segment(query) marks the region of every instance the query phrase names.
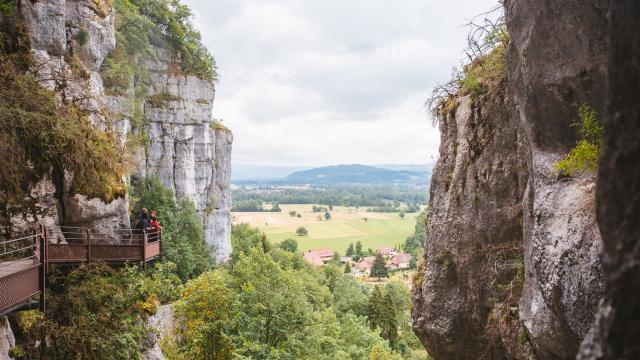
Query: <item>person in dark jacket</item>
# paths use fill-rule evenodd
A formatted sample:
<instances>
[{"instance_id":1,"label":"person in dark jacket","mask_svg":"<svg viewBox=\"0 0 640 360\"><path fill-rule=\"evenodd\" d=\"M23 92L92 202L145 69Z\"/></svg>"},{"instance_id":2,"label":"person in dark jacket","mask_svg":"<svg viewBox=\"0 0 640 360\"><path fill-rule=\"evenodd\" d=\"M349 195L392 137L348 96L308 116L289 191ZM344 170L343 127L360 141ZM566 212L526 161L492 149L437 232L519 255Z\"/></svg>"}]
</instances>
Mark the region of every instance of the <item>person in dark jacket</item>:
<instances>
[{"instance_id":1,"label":"person in dark jacket","mask_svg":"<svg viewBox=\"0 0 640 360\"><path fill-rule=\"evenodd\" d=\"M145 230L149 227L149 219L148 212L147 208L142 208L141 211L139 218L139 225L138 225L140 229Z\"/></svg>"}]
</instances>

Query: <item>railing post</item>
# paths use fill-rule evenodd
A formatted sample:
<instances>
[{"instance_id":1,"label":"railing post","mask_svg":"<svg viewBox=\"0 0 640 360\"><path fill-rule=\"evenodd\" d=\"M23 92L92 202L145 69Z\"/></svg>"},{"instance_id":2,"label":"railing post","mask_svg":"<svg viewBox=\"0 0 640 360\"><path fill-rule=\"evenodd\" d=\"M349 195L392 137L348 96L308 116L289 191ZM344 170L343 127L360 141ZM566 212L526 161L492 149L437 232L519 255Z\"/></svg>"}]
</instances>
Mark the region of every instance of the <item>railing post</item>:
<instances>
[{"instance_id":1,"label":"railing post","mask_svg":"<svg viewBox=\"0 0 640 360\"><path fill-rule=\"evenodd\" d=\"M146 270L147 268L147 263L146 259L147 251L147 245L148 241L147 234L146 230L143 230L143 250L142 255L143 253L143 260L142 258L143 264L143 269Z\"/></svg>"},{"instance_id":2,"label":"railing post","mask_svg":"<svg viewBox=\"0 0 640 360\"><path fill-rule=\"evenodd\" d=\"M46 281L47 263L48 265L47 256L47 229L42 224L40 227L40 234L38 237L39 244L40 270L40 281L39 285L40 293L39 305L40 311L44 313L46 309L46 301L45 297L46 287Z\"/></svg>"},{"instance_id":3,"label":"railing post","mask_svg":"<svg viewBox=\"0 0 640 360\"><path fill-rule=\"evenodd\" d=\"M87 251L88 263L91 263L92 261L92 252L91 237L91 233L90 228L88 228L86 229L87 239Z\"/></svg>"}]
</instances>

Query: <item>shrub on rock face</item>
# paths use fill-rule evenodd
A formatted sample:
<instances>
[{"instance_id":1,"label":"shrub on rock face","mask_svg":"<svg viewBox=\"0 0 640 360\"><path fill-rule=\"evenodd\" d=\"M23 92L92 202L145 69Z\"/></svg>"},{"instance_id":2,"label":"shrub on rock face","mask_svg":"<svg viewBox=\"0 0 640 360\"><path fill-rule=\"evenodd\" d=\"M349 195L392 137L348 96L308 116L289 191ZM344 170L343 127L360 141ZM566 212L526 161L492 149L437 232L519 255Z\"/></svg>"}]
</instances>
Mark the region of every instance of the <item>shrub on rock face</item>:
<instances>
[{"instance_id":1,"label":"shrub on rock face","mask_svg":"<svg viewBox=\"0 0 640 360\"><path fill-rule=\"evenodd\" d=\"M76 106L41 86L37 77L30 72L32 61L28 47L28 33L16 11L11 14L0 16L0 31L4 35L0 50L0 174L1 218L6 224L12 215L29 213L37 216L36 199L28 197L34 185L47 175L51 175L60 193L83 194L91 198L100 198L108 202L124 195L127 186L122 179L125 172L125 160L116 133L104 130L90 121L88 115ZM62 190L63 185L70 187Z\"/></svg>"},{"instance_id":2,"label":"shrub on rock face","mask_svg":"<svg viewBox=\"0 0 640 360\"><path fill-rule=\"evenodd\" d=\"M571 126L577 128L581 138L573 149L560 161L554 165L555 169L562 175L567 176L572 176L581 171L596 171L598 160L600 156L600 147L603 128L598 118L597 112L591 109L589 105L583 104L578 111L578 119Z\"/></svg>"}]
</instances>

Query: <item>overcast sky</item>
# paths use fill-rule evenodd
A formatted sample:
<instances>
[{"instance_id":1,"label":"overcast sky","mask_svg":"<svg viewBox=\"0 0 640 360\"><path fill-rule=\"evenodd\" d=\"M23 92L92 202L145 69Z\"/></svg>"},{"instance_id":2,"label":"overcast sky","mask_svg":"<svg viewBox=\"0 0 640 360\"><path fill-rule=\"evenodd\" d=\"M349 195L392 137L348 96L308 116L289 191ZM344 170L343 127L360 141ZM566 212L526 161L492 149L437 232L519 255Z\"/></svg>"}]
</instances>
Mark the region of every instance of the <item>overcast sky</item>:
<instances>
[{"instance_id":1,"label":"overcast sky","mask_svg":"<svg viewBox=\"0 0 640 360\"><path fill-rule=\"evenodd\" d=\"M448 80L452 67L461 64L467 31L464 26L473 16L495 7L497 0L184 0L195 13L194 22L202 34L204 42L216 59L220 75L214 107L214 117L221 118L234 133L233 164L293 165L316 166L334 164L424 163L438 156L439 134L423 108L423 104L435 84Z\"/></svg>"}]
</instances>

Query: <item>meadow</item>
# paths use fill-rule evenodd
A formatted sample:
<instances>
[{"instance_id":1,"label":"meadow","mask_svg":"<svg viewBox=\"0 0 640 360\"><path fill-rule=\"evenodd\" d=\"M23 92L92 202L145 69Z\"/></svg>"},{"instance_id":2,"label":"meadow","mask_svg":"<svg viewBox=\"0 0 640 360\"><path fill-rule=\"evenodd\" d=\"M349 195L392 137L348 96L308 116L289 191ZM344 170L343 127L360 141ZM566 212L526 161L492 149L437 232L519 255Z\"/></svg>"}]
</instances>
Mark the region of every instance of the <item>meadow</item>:
<instances>
[{"instance_id":1,"label":"meadow","mask_svg":"<svg viewBox=\"0 0 640 360\"><path fill-rule=\"evenodd\" d=\"M338 251L343 256L349 244L361 241L365 250L369 248L376 249L382 246L390 246L397 247L409 236L413 234L417 213L406 214L403 220L397 213L376 213L366 212L366 208L360 208L336 206L331 213L331 219L327 221L323 218L324 213L312 213L312 203L302 205L280 205L282 212L234 212L232 216L234 224L247 223L258 228L266 234L270 240L276 243L288 238L297 239L301 251L319 248L328 248ZM296 229L300 227L304 227L309 231L308 236L297 236ZM290 211L296 211L301 217L290 217Z\"/></svg>"}]
</instances>

